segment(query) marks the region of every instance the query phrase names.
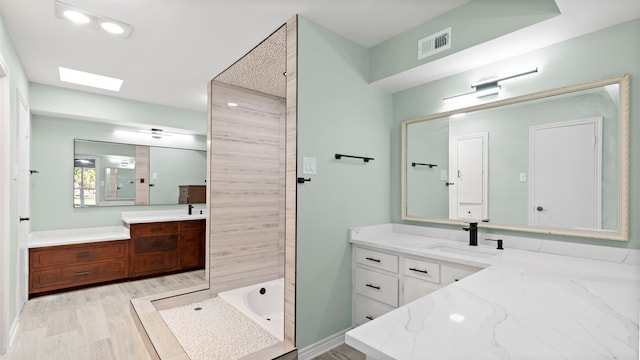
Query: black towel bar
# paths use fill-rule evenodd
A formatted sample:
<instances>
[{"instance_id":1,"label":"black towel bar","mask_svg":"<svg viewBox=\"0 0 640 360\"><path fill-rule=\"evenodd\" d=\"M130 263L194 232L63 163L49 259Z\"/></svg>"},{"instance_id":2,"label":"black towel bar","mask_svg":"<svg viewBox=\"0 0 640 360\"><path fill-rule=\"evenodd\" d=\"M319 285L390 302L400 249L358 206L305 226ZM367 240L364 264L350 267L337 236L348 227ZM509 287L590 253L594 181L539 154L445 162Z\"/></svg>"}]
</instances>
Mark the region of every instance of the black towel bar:
<instances>
[{"instance_id":1,"label":"black towel bar","mask_svg":"<svg viewBox=\"0 0 640 360\"><path fill-rule=\"evenodd\" d=\"M335 155L335 159L340 159L343 157L359 159L361 159L365 162L369 162L370 160L374 160L374 158L369 157L355 156L351 155L339 154L336 153Z\"/></svg>"},{"instance_id":2,"label":"black towel bar","mask_svg":"<svg viewBox=\"0 0 640 360\"><path fill-rule=\"evenodd\" d=\"M412 162L412 167L421 166L428 166L430 168L437 167L437 164L423 163Z\"/></svg>"}]
</instances>

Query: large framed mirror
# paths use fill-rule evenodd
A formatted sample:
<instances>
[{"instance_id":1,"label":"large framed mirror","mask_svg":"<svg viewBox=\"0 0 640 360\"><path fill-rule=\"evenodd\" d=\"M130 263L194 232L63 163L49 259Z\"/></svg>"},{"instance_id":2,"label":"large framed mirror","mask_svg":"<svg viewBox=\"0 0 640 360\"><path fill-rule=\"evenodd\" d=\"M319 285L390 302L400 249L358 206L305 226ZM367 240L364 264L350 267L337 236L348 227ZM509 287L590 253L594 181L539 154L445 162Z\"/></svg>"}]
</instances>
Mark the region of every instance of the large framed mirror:
<instances>
[{"instance_id":1,"label":"large framed mirror","mask_svg":"<svg viewBox=\"0 0 640 360\"><path fill-rule=\"evenodd\" d=\"M618 240L628 240L629 152L629 75L621 75L601 80L550 90L402 121L402 220L458 225L474 222L485 228Z\"/></svg>"},{"instance_id":2,"label":"large framed mirror","mask_svg":"<svg viewBox=\"0 0 640 360\"><path fill-rule=\"evenodd\" d=\"M206 151L189 149L74 139L74 207L118 206L131 205L164 205L205 203L206 181Z\"/></svg>"}]
</instances>

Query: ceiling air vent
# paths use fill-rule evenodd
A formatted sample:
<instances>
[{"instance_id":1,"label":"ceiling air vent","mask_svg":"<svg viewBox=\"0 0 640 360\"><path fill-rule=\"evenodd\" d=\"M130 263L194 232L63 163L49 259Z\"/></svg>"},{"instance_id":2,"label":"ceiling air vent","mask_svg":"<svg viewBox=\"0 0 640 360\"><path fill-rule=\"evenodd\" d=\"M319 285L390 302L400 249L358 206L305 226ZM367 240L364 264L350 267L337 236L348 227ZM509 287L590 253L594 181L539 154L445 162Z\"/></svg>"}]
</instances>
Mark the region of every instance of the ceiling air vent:
<instances>
[{"instance_id":1,"label":"ceiling air vent","mask_svg":"<svg viewBox=\"0 0 640 360\"><path fill-rule=\"evenodd\" d=\"M450 27L446 29L422 39L418 41L418 58L419 60L435 54L451 47L451 29Z\"/></svg>"}]
</instances>

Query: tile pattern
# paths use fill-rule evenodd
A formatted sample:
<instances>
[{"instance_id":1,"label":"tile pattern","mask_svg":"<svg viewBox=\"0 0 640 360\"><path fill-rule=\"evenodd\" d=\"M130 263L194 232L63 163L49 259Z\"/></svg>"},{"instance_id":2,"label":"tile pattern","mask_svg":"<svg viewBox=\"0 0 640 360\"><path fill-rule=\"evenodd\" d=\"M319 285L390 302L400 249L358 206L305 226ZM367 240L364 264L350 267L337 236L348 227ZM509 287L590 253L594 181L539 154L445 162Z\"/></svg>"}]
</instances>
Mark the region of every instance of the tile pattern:
<instances>
[{"instance_id":1,"label":"tile pattern","mask_svg":"<svg viewBox=\"0 0 640 360\"><path fill-rule=\"evenodd\" d=\"M160 314L180 343L191 360L234 360L278 343L277 339L229 305L222 299L218 297L203 301L160 311Z\"/></svg>"}]
</instances>

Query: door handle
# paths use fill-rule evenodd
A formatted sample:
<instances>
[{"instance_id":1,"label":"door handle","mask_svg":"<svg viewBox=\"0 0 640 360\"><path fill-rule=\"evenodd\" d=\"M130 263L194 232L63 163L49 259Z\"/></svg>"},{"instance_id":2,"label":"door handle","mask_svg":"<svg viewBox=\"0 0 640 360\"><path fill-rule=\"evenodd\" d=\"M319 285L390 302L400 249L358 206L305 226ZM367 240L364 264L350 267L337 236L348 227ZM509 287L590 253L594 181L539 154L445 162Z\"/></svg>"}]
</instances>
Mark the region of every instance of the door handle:
<instances>
[{"instance_id":1,"label":"door handle","mask_svg":"<svg viewBox=\"0 0 640 360\"><path fill-rule=\"evenodd\" d=\"M24 221L28 221L31 219L28 217L19 217L19 221L21 222Z\"/></svg>"},{"instance_id":2,"label":"door handle","mask_svg":"<svg viewBox=\"0 0 640 360\"><path fill-rule=\"evenodd\" d=\"M538 210L539 212L544 210L545 209L541 206L537 206L536 208L537 212Z\"/></svg>"}]
</instances>

